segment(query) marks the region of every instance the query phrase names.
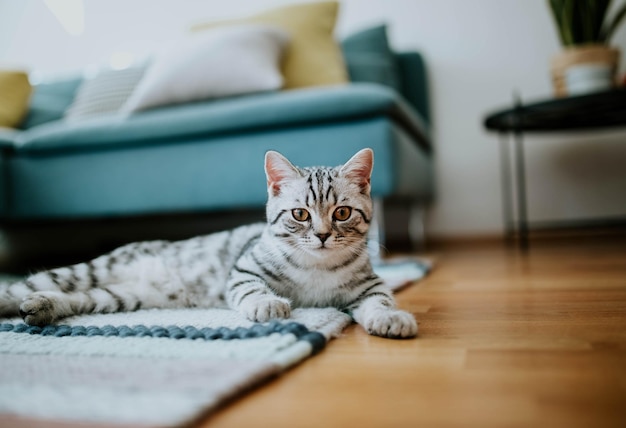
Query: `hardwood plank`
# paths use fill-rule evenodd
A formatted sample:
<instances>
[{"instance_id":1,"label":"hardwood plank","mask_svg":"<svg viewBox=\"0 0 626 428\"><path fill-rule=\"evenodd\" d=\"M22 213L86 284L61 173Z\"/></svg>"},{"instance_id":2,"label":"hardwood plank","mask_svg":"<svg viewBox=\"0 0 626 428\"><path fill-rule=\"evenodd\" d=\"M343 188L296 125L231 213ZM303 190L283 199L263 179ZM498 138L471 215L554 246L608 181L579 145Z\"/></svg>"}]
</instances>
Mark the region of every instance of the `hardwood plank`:
<instances>
[{"instance_id":1,"label":"hardwood plank","mask_svg":"<svg viewBox=\"0 0 626 428\"><path fill-rule=\"evenodd\" d=\"M427 279L400 292L398 298L400 306L415 313L420 325L420 335L416 340L394 341L367 336L358 326L350 327L321 354L226 407L201 425L215 427L267 426L280 427L410 426L517 427L537 426L564 427L626 427L626 241L620 236L536 242L527 257L496 242L483 245L448 246L428 255L436 260L435 270Z\"/></svg>"}]
</instances>

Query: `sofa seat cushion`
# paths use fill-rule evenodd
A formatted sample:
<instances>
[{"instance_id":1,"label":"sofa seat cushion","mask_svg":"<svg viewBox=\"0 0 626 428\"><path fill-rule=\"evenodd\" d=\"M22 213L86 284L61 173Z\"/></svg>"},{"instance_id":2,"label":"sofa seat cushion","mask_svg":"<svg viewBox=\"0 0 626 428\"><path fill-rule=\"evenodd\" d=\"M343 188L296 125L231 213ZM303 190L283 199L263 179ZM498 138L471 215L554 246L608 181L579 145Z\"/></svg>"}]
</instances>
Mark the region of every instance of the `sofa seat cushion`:
<instances>
[{"instance_id":1,"label":"sofa seat cushion","mask_svg":"<svg viewBox=\"0 0 626 428\"><path fill-rule=\"evenodd\" d=\"M371 182L374 197L395 197L427 200L432 193L432 157L416 147L413 140L388 118L374 117L296 127L275 128L257 132L216 136L206 140L202 137L175 144L128 147L122 150L86 151L62 153L51 155L19 155L12 157L8 170L12 178L8 217L18 219L87 218L229 210L241 208L262 208L267 200L266 180L263 167L264 154L269 148L281 152L297 165L337 165L344 162L362 148L369 147L375 151L375 164Z\"/></svg>"},{"instance_id":2,"label":"sofa seat cushion","mask_svg":"<svg viewBox=\"0 0 626 428\"><path fill-rule=\"evenodd\" d=\"M17 138L16 149L19 154L67 151L79 151L163 143L182 142L217 135L237 134L254 131L382 116L391 117L411 134L425 149L429 149L429 138L427 126L416 111L393 90L376 84L360 83L353 84L258 94L156 109L131 116L118 115L87 120L76 123L57 121L42 125L20 133Z\"/></svg>"}]
</instances>

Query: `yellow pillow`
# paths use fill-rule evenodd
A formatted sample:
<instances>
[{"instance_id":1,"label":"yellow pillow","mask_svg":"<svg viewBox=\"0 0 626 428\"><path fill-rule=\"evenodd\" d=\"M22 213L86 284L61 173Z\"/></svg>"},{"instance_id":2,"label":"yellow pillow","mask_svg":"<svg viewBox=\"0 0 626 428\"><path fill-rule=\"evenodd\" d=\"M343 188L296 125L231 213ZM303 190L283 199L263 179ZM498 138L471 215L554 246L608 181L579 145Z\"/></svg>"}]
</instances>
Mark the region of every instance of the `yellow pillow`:
<instances>
[{"instance_id":1,"label":"yellow pillow","mask_svg":"<svg viewBox=\"0 0 626 428\"><path fill-rule=\"evenodd\" d=\"M313 86L347 83L348 79L346 68L340 48L334 38L333 33L338 11L338 2L322 2L291 5L272 10L250 17L239 20L198 24L192 27L192 31L199 31L209 29L219 25L252 23L272 25L283 29L290 34L290 42L285 52L282 64L282 70L285 80L284 88L289 89Z\"/></svg>"},{"instance_id":2,"label":"yellow pillow","mask_svg":"<svg viewBox=\"0 0 626 428\"><path fill-rule=\"evenodd\" d=\"M0 71L0 126L14 128L20 124L28 109L30 95L32 89L26 73L17 71Z\"/></svg>"}]
</instances>

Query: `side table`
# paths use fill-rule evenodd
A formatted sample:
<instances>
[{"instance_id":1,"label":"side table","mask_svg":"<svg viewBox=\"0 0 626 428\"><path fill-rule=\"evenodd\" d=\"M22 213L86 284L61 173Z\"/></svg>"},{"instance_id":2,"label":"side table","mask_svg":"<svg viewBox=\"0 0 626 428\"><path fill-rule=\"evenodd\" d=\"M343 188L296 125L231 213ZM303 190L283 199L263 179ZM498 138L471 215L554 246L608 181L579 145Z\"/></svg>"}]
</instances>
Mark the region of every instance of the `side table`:
<instances>
[{"instance_id":1,"label":"side table","mask_svg":"<svg viewBox=\"0 0 626 428\"><path fill-rule=\"evenodd\" d=\"M484 122L485 129L498 132L500 136L501 175L503 194L503 213L507 237L517 234L519 247L525 251L528 247L529 219L528 221L523 133L531 133L595 129L626 126L626 89L622 88L604 92L556 99L551 99L524 105L517 99L512 108L495 112L487 116ZM514 219L514 204L517 212ZM511 148L513 148L513 159L511 159Z\"/></svg>"}]
</instances>

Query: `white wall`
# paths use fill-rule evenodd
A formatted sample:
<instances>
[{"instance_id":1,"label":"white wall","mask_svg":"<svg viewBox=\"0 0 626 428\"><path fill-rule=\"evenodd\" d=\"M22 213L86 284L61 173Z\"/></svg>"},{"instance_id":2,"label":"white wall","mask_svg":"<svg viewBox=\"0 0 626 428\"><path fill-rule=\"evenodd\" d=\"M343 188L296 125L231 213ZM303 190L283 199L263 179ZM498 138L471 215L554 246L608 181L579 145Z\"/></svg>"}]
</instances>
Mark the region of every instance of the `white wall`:
<instances>
[{"instance_id":1,"label":"white wall","mask_svg":"<svg viewBox=\"0 0 626 428\"><path fill-rule=\"evenodd\" d=\"M483 129L482 122L487 113L510 104L513 91L518 91L524 100L532 101L551 95L548 67L550 57L560 49L546 0L343 0L337 35L341 37L372 24L388 22L392 45L399 50L419 49L425 56L429 66L436 152L438 199L428 216L428 229L435 235L471 235L500 233L502 226L498 140ZM184 0L90 0L85 3L85 32L79 36L68 36L41 0L0 0L0 66L23 67L45 73L71 70L105 61L116 51L141 53L182 35L190 24L201 21L248 14L269 7L292 2L288 0ZM574 219L602 216L626 216L626 130L572 135L530 136L526 139L530 216L535 220ZM624 24L614 39L614 43L626 51L626 28Z\"/></svg>"}]
</instances>

